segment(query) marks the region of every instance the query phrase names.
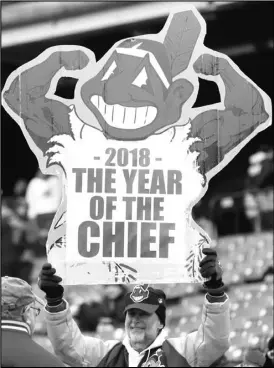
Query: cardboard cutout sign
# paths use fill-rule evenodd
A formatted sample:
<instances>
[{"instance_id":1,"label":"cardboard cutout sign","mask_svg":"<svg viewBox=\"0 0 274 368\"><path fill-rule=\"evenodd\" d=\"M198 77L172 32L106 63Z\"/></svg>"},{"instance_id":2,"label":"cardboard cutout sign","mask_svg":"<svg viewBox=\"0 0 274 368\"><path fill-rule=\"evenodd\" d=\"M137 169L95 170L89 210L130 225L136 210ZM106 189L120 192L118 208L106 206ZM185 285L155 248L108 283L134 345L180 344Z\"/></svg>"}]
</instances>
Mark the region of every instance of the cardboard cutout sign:
<instances>
[{"instance_id":1,"label":"cardboard cutout sign","mask_svg":"<svg viewBox=\"0 0 274 368\"><path fill-rule=\"evenodd\" d=\"M46 246L49 261L54 265L66 284L189 282L202 281L197 270L203 247L210 244L209 236L192 220L191 210L204 194L211 178L229 163L236 154L258 133L271 124L271 102L268 96L256 85L226 56L205 47L203 43L206 32L206 23L194 6L181 5L180 9L169 16L161 32L154 35L146 35L119 41L97 63L92 51L80 46L61 46L49 48L35 59L19 68L8 77L3 93L3 107L20 126L44 173L60 175L64 186L63 199L52 224ZM212 105L192 109L199 89L198 77L217 82L222 102ZM55 95L57 81L64 76L78 78L73 100L67 100Z\"/></svg>"}]
</instances>

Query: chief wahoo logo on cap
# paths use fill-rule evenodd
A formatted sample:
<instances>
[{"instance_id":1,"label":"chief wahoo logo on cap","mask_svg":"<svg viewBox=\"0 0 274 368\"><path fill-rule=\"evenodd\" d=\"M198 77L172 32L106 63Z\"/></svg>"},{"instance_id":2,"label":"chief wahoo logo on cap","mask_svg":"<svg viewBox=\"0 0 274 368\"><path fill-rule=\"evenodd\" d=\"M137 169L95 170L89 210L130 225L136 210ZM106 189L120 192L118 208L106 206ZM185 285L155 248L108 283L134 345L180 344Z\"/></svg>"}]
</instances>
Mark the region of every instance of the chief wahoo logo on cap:
<instances>
[{"instance_id":1,"label":"chief wahoo logo on cap","mask_svg":"<svg viewBox=\"0 0 274 368\"><path fill-rule=\"evenodd\" d=\"M144 284L146 285L138 285L134 287L132 293L130 294L130 298L132 299L134 303L139 303L148 298L149 296L148 284Z\"/></svg>"}]
</instances>

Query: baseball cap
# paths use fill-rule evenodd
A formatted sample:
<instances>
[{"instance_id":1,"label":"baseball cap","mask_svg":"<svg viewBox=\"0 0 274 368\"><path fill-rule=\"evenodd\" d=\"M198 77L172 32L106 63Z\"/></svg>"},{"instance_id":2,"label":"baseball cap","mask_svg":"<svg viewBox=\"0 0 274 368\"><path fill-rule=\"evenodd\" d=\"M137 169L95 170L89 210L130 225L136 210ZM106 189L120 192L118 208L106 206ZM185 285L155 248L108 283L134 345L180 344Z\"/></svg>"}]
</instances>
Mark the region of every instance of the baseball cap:
<instances>
[{"instance_id":1,"label":"baseball cap","mask_svg":"<svg viewBox=\"0 0 274 368\"><path fill-rule=\"evenodd\" d=\"M6 311L19 310L28 305L34 302L38 303L42 306L46 305L45 304L42 299L33 293L31 286L25 281L21 279L7 276L3 276L5 277L1 277L1 307L2 311Z\"/></svg>"},{"instance_id":2,"label":"baseball cap","mask_svg":"<svg viewBox=\"0 0 274 368\"><path fill-rule=\"evenodd\" d=\"M157 314L161 322L165 325L166 309L166 296L164 292L159 289L155 289L146 285L138 285L133 288L133 291L126 294L125 299L125 306L124 313L131 309L139 309L144 311L150 314L155 313Z\"/></svg>"}]
</instances>

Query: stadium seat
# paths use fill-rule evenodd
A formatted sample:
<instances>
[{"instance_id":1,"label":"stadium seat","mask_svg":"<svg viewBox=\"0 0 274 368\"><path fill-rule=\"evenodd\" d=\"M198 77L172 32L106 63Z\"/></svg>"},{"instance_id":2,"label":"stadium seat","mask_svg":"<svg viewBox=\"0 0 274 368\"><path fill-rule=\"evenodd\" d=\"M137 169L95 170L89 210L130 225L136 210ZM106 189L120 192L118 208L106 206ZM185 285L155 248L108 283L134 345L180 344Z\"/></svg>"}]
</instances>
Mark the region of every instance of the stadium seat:
<instances>
[{"instance_id":1,"label":"stadium seat","mask_svg":"<svg viewBox=\"0 0 274 368\"><path fill-rule=\"evenodd\" d=\"M231 285L246 282L250 282L262 279L267 268L273 265L273 235L268 233L264 233L259 235L235 236L224 237L218 241L217 251L219 255L224 271L224 279L226 283Z\"/></svg>"}]
</instances>

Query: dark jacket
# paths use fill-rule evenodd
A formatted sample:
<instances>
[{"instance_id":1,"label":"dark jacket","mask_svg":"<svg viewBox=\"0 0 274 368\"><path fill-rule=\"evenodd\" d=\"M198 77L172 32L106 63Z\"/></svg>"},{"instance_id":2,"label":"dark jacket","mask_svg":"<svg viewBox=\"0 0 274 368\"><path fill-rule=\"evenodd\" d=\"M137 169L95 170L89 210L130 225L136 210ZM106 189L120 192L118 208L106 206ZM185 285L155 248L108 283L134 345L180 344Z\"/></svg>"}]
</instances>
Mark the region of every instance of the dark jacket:
<instances>
[{"instance_id":1,"label":"dark jacket","mask_svg":"<svg viewBox=\"0 0 274 368\"><path fill-rule=\"evenodd\" d=\"M157 347L147 351L143 358L138 365L138 367L190 367L186 359L179 354L170 343L166 340L162 345L162 347ZM113 347L110 351L101 361L97 367L129 367L128 357L128 353L126 348L122 342Z\"/></svg>"},{"instance_id":2,"label":"dark jacket","mask_svg":"<svg viewBox=\"0 0 274 368\"><path fill-rule=\"evenodd\" d=\"M7 320L2 320L1 324L2 342L1 353L2 357L1 362L1 367L64 367L65 365L56 357L34 341L32 339L30 335L30 329L26 323Z\"/></svg>"}]
</instances>

